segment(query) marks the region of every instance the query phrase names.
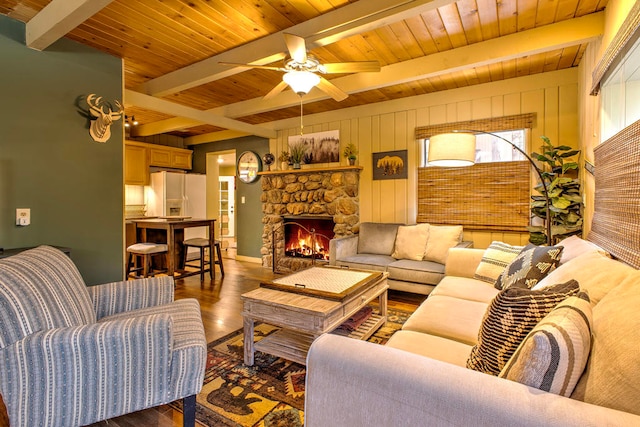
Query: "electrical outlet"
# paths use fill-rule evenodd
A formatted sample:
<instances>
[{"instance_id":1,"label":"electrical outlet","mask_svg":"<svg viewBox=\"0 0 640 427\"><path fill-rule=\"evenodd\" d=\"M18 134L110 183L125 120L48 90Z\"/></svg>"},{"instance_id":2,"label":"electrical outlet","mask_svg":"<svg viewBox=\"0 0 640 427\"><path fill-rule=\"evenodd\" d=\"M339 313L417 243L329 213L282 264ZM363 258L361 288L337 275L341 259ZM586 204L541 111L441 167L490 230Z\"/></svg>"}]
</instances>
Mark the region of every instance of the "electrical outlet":
<instances>
[{"instance_id":1,"label":"electrical outlet","mask_svg":"<svg viewBox=\"0 0 640 427\"><path fill-rule=\"evenodd\" d=\"M30 225L30 209L28 208L18 208L20 209L16 209L16 225L21 226L26 226Z\"/></svg>"}]
</instances>

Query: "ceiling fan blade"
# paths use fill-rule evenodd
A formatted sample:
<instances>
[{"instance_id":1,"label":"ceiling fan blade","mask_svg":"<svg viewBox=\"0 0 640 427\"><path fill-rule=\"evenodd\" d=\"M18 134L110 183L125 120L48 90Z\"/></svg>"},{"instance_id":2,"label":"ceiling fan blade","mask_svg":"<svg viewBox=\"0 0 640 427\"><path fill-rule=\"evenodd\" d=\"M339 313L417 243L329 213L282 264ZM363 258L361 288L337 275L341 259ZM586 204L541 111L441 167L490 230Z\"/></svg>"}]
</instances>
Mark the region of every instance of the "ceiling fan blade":
<instances>
[{"instance_id":1,"label":"ceiling fan blade","mask_svg":"<svg viewBox=\"0 0 640 427\"><path fill-rule=\"evenodd\" d=\"M286 71L284 68L272 66L256 65L238 63L226 62L219 62L219 64L235 66L237 67L254 68L270 70L281 71Z\"/></svg>"},{"instance_id":2,"label":"ceiling fan blade","mask_svg":"<svg viewBox=\"0 0 640 427\"><path fill-rule=\"evenodd\" d=\"M267 100L277 95L285 89L288 85L286 82L282 81L280 83L273 88L270 92L265 95L263 99Z\"/></svg>"},{"instance_id":3,"label":"ceiling fan blade","mask_svg":"<svg viewBox=\"0 0 640 427\"><path fill-rule=\"evenodd\" d=\"M323 77L320 77L320 81L317 86L321 90L328 94L334 99L339 102L347 98L348 95L332 83Z\"/></svg>"},{"instance_id":4,"label":"ceiling fan blade","mask_svg":"<svg viewBox=\"0 0 640 427\"><path fill-rule=\"evenodd\" d=\"M328 74L343 73L371 72L379 72L381 68L379 63L376 61L365 61L361 62L354 62L332 63L322 64Z\"/></svg>"},{"instance_id":5,"label":"ceiling fan blade","mask_svg":"<svg viewBox=\"0 0 640 427\"><path fill-rule=\"evenodd\" d=\"M283 33L285 40L286 45L289 51L291 58L295 61L299 63L305 63L307 60L307 56L305 40L301 37L291 34Z\"/></svg>"}]
</instances>

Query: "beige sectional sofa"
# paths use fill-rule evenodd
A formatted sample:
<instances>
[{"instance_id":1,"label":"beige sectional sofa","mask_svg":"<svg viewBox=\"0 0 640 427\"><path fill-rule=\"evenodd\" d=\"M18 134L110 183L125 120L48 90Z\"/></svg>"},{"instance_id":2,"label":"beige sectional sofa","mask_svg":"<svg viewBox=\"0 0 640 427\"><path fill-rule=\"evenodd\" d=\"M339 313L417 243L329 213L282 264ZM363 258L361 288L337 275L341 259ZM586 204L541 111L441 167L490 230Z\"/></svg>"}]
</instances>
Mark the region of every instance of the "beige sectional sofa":
<instances>
[{"instance_id":1,"label":"beige sectional sofa","mask_svg":"<svg viewBox=\"0 0 640 427\"><path fill-rule=\"evenodd\" d=\"M446 258L449 247L470 247L472 242L462 242L462 226L432 226L428 224L410 225L387 223L362 222L358 234L330 240L330 265L369 270L389 272L388 282L390 289L428 295L444 276ZM403 244L397 245L397 240Z\"/></svg>"},{"instance_id":2,"label":"beige sectional sofa","mask_svg":"<svg viewBox=\"0 0 640 427\"><path fill-rule=\"evenodd\" d=\"M495 426L499 425L538 426L640 426L640 271L607 257L596 248L585 250L581 240L579 252L569 248L562 256L561 265L533 288L574 279L589 294L592 313L589 358L585 369L580 366L574 379L578 382L569 398L510 380L469 369L466 365L473 347L478 341L479 331L488 307L499 291L490 284L473 278L485 251L481 249L451 249L446 263L446 275L431 294L385 346L327 334L320 337L312 344L307 361L305 423L306 427L331 426L389 426L408 425L441 426Z\"/></svg>"}]
</instances>

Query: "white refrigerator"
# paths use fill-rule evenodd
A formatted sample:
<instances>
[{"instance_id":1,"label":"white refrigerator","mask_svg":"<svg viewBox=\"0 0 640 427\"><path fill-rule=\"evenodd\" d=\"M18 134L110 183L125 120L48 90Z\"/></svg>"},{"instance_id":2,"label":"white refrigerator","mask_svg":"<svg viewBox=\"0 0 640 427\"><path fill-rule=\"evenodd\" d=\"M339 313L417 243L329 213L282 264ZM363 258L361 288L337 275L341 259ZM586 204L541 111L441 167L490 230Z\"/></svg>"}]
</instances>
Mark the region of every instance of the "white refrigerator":
<instances>
[{"instance_id":1,"label":"white refrigerator","mask_svg":"<svg viewBox=\"0 0 640 427\"><path fill-rule=\"evenodd\" d=\"M189 217L199 219L207 218L206 207L206 175L165 171L151 173L151 184L147 199L147 215L159 217ZM185 228L185 239L200 237L208 238L208 227ZM192 253L198 253L198 249L190 248L189 253L189 259Z\"/></svg>"},{"instance_id":2,"label":"white refrigerator","mask_svg":"<svg viewBox=\"0 0 640 427\"><path fill-rule=\"evenodd\" d=\"M185 216L185 202L184 198L185 192L185 173L175 172L161 171L152 173L150 181L151 185L147 198L147 215L159 217L172 216Z\"/></svg>"},{"instance_id":3,"label":"white refrigerator","mask_svg":"<svg viewBox=\"0 0 640 427\"><path fill-rule=\"evenodd\" d=\"M184 206L184 215L199 219L203 219L207 218L206 205L206 175L202 174L185 174ZM197 237L208 238L208 231L207 227L185 228L185 239L193 238ZM192 251L197 251L197 249L192 249Z\"/></svg>"}]
</instances>

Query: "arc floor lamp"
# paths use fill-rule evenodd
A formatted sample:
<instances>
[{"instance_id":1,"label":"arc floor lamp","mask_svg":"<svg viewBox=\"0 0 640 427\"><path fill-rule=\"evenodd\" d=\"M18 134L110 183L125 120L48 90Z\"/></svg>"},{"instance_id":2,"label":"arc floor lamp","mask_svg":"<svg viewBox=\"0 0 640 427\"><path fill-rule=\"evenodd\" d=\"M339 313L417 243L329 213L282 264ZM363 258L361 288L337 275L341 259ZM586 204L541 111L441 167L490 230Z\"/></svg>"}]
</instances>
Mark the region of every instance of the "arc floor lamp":
<instances>
[{"instance_id":1,"label":"arc floor lamp","mask_svg":"<svg viewBox=\"0 0 640 427\"><path fill-rule=\"evenodd\" d=\"M476 153L476 134L484 134L492 136L506 142L523 155L528 160L541 182L544 190L544 195L546 203L546 217L545 221L546 231L546 243L550 245L552 241L551 228L550 201L548 195L547 185L541 170L536 164L530 156L512 142L494 133L478 130L457 130L452 132L434 135L429 139L428 161L430 165L446 167L457 167L470 166L475 163Z\"/></svg>"}]
</instances>

